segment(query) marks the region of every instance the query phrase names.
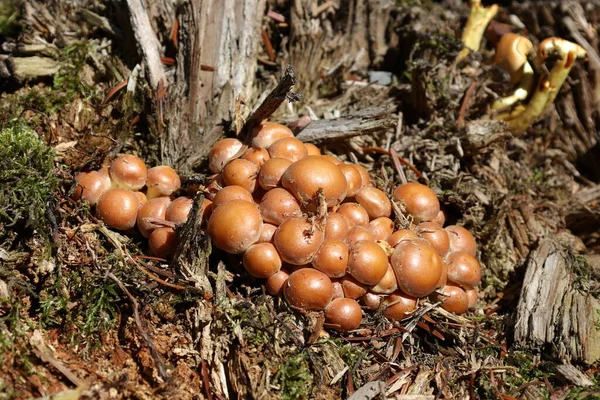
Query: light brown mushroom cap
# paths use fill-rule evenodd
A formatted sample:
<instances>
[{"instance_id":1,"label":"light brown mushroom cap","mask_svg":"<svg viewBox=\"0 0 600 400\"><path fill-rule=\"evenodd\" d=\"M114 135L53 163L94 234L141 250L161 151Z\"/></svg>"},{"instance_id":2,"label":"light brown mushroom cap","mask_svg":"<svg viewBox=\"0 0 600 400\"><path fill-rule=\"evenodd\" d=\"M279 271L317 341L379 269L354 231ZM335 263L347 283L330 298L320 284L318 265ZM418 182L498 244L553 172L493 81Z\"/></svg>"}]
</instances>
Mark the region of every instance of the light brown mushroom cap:
<instances>
[{"instance_id":1,"label":"light brown mushroom cap","mask_svg":"<svg viewBox=\"0 0 600 400\"><path fill-rule=\"evenodd\" d=\"M161 166L157 166L149 169L147 173L147 179L146 184L148 188L147 193L147 198L150 199L162 196L169 196L180 189L181 183L178 173L170 166L163 165Z\"/></svg>"},{"instance_id":2,"label":"light brown mushroom cap","mask_svg":"<svg viewBox=\"0 0 600 400\"><path fill-rule=\"evenodd\" d=\"M527 61L527 54L532 51L533 45L531 41L525 37L514 33L506 33L500 40L496 49L496 55L494 61L498 66L510 74L511 78L510 83L514 84L520 81L522 76L523 67Z\"/></svg>"}]
</instances>

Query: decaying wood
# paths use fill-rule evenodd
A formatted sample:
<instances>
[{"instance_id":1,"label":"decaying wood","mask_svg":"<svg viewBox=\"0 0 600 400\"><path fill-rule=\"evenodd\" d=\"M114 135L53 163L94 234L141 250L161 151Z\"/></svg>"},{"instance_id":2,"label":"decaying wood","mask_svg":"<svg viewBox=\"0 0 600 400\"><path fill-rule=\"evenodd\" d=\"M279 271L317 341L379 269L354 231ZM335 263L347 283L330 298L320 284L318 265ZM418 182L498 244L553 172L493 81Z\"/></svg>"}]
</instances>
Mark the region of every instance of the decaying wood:
<instances>
[{"instance_id":1,"label":"decaying wood","mask_svg":"<svg viewBox=\"0 0 600 400\"><path fill-rule=\"evenodd\" d=\"M197 228L202 224L203 215L200 211L202 202L205 198L201 195L197 195L194 200L194 204L187 221L184 225L179 234L179 241L172 263L173 268L189 280L195 283L196 288L200 289L205 297L209 297L214 293L208 277L208 257L212 250L210 237L203 231Z\"/></svg>"},{"instance_id":2,"label":"decaying wood","mask_svg":"<svg viewBox=\"0 0 600 400\"><path fill-rule=\"evenodd\" d=\"M600 309L600 302L590 294L584 292L577 286L576 277L573 267L576 261L574 255L554 239L542 239L534 252L530 255L518 305L516 312L515 329L515 342L519 345L539 351L544 351L549 355L568 362L576 362L591 363L600 358L600 332L596 326Z\"/></svg>"},{"instance_id":3,"label":"decaying wood","mask_svg":"<svg viewBox=\"0 0 600 400\"><path fill-rule=\"evenodd\" d=\"M386 105L362 110L352 114L343 119L327 120L319 120L313 121L297 135L297 138L305 142L320 144L362 135L372 135L384 132L394 127L397 119L394 115L395 107L391 105Z\"/></svg>"},{"instance_id":4,"label":"decaying wood","mask_svg":"<svg viewBox=\"0 0 600 400\"><path fill-rule=\"evenodd\" d=\"M13 57L8 59L9 67L12 71L12 75L19 81L26 81L35 80L47 77L52 76L58 72L60 68L60 64L54 59L46 57L34 56L30 57Z\"/></svg>"},{"instance_id":5,"label":"decaying wood","mask_svg":"<svg viewBox=\"0 0 600 400\"><path fill-rule=\"evenodd\" d=\"M217 125L226 122L231 123L231 129L238 133L254 101L253 85L257 66L256 59L260 33L266 0L225 0L197 0L184 3L179 10L178 18L180 29L178 50L174 80L170 86L165 105L165 117L168 127L161 130L161 157L164 162L174 166L182 173L189 173L192 167L207 155L213 145L223 135L223 129L214 129ZM214 71L201 70L201 64L214 67Z\"/></svg>"},{"instance_id":6,"label":"decaying wood","mask_svg":"<svg viewBox=\"0 0 600 400\"><path fill-rule=\"evenodd\" d=\"M309 103L317 98L320 92L318 88L323 82L314 78L321 75L326 80L345 71L365 71L371 63L370 45L382 37L381 29L389 24L391 9L389 0L368 1L362 0L341 0L337 6L338 12L332 7L317 14L312 13L312 0L301 0L293 2L291 23L292 29L290 41L294 43L290 53L290 60L296 71L299 84L297 89L306 95L305 101ZM373 56L380 61L386 50L386 46L376 46ZM330 18L328 13L335 13L335 18Z\"/></svg>"},{"instance_id":7,"label":"decaying wood","mask_svg":"<svg viewBox=\"0 0 600 400\"><path fill-rule=\"evenodd\" d=\"M290 102L299 101L302 97L302 93L295 93L291 92L292 87L296 84L295 74L291 66L288 65L283 76L277 85L260 105L247 120L242 129L242 135L250 133L253 128L264 120L269 118L280 106L287 98Z\"/></svg>"},{"instance_id":8,"label":"decaying wood","mask_svg":"<svg viewBox=\"0 0 600 400\"><path fill-rule=\"evenodd\" d=\"M127 0L130 16L130 21L137 41L142 51L148 72L149 80L152 89L156 91L161 81L165 85L167 85L166 75L160 59L160 45L156 34L152 28L143 0Z\"/></svg>"}]
</instances>

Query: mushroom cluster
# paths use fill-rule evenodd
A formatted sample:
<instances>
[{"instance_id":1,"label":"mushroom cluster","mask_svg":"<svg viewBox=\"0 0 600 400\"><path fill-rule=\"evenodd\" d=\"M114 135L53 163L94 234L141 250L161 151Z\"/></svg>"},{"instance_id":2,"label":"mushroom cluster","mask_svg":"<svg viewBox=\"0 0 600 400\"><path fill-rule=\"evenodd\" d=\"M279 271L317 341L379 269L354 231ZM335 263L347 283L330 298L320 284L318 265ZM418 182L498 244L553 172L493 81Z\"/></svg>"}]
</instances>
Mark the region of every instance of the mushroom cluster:
<instances>
[{"instance_id":1,"label":"mushroom cluster","mask_svg":"<svg viewBox=\"0 0 600 400\"><path fill-rule=\"evenodd\" d=\"M248 146L233 137L217 142L209 156L209 167L214 174L205 191L212 207L206 228L216 247L229 253L242 255L243 264L249 275L266 280L266 290L273 295L283 295L290 306L296 310L324 310L327 326L340 331L348 331L358 328L362 319L362 309L381 309L390 320L401 320L410 317L415 310L419 299L429 296L447 310L462 314L477 304L477 288L483 271L476 257L476 243L469 231L459 226L444 226L445 218L436 195L429 187L416 183L405 183L395 188L391 197L373 185L367 170L361 165L343 162L329 155L322 155L318 147L297 140L286 126L266 121L254 129ZM392 215L394 202L412 222L409 229L397 229Z\"/></svg>"},{"instance_id":2,"label":"mushroom cluster","mask_svg":"<svg viewBox=\"0 0 600 400\"><path fill-rule=\"evenodd\" d=\"M82 172L75 176L77 186L73 195L74 199L86 201L95 209L97 217L110 227L117 230L129 232L136 228L147 239L151 254L158 257L170 258L176 246L176 236L173 226L178 223L185 222L193 204L192 199L185 197L174 198L181 186L180 178L176 171L168 166L158 166L148 169L145 163L137 156L126 154L118 157L108 166L96 171Z\"/></svg>"},{"instance_id":3,"label":"mushroom cluster","mask_svg":"<svg viewBox=\"0 0 600 400\"><path fill-rule=\"evenodd\" d=\"M241 255L243 265L251 276L265 280L266 291L275 296L282 295L293 309L324 311L327 326L343 332L359 328L364 310L380 309L387 318L398 321L412 316L420 299L428 297L449 311L461 314L476 306L477 288L482 276L481 266L477 260L475 239L465 228L453 225L444 227L445 217L435 192L420 183L405 183L396 187L391 196L374 185L367 170L359 164L345 163L330 155L323 155L315 145L300 142L286 126L266 121L253 129L248 146L233 137L215 143L209 155L209 168L214 174L204 189L205 198L201 206L202 226L210 235L214 246L228 253ZM113 229L130 232L135 228L148 240L150 252L157 257L171 258L177 243L176 225L186 221L193 204L191 197L175 197L180 188L180 178L172 167L159 166L148 169L142 160L132 155L122 155L100 170L77 174L74 198L86 201L95 208L97 217ZM403 216L405 229L401 229L392 218L394 209Z\"/></svg>"}]
</instances>

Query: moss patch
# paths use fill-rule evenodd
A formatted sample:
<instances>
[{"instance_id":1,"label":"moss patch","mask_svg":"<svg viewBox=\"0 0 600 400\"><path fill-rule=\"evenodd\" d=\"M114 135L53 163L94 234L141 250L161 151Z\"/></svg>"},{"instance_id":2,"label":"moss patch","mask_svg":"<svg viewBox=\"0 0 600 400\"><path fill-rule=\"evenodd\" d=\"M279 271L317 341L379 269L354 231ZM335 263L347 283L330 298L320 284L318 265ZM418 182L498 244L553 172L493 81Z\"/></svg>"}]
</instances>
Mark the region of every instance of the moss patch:
<instances>
[{"instance_id":1,"label":"moss patch","mask_svg":"<svg viewBox=\"0 0 600 400\"><path fill-rule=\"evenodd\" d=\"M54 151L39 140L35 133L23 125L16 124L0 131L0 243L15 239L17 229L36 230L47 236L50 223L47 211L52 200L53 192L57 189L58 179L53 170Z\"/></svg>"}]
</instances>

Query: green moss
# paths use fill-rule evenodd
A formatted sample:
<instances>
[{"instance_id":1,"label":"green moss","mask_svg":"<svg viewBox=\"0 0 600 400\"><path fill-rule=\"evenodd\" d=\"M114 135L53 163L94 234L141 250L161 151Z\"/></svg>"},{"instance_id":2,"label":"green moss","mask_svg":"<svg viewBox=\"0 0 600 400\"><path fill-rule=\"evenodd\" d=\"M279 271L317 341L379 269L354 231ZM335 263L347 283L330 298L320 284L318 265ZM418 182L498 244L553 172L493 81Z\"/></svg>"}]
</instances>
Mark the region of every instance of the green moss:
<instances>
[{"instance_id":1,"label":"green moss","mask_svg":"<svg viewBox=\"0 0 600 400\"><path fill-rule=\"evenodd\" d=\"M61 51L58 57L60 64L60 70L54 76L52 86L48 87L42 85L33 87L23 95L16 95L19 97L14 101L18 104L13 112L13 116L20 114L24 110L37 110L47 115L51 115L59 112L68 104L72 102L77 98L88 100L95 96L95 89L83 83L80 74L80 72L86 62L87 56L90 50L89 45L85 43L77 43L67 47Z\"/></svg>"},{"instance_id":2,"label":"green moss","mask_svg":"<svg viewBox=\"0 0 600 400\"><path fill-rule=\"evenodd\" d=\"M48 236L49 220L47 216L47 210L52 199L53 193L58 188L58 179L53 170L54 151L43 143L34 132L23 125L17 123L0 131L0 243L15 235L14 230L18 227L35 230Z\"/></svg>"},{"instance_id":3,"label":"green moss","mask_svg":"<svg viewBox=\"0 0 600 400\"><path fill-rule=\"evenodd\" d=\"M313 379L306 356L303 352L297 354L286 359L285 363L280 367L275 377L276 384L280 385L282 390L282 399L304 399L309 397L313 383Z\"/></svg>"}]
</instances>

